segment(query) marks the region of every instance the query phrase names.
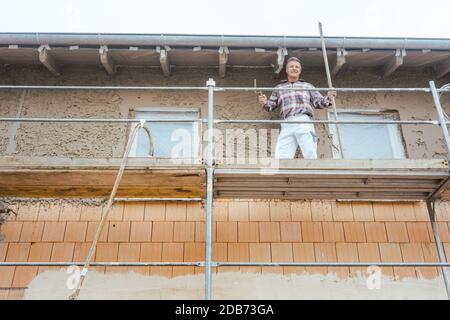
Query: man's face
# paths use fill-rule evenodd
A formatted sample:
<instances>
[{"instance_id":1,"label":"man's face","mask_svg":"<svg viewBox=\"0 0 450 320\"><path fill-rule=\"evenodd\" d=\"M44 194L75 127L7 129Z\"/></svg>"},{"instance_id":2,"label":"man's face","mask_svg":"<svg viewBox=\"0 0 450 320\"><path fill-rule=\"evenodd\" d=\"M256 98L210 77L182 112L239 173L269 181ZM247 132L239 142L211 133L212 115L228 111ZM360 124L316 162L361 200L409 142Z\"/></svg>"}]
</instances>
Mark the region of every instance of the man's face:
<instances>
[{"instance_id":1,"label":"man's face","mask_svg":"<svg viewBox=\"0 0 450 320\"><path fill-rule=\"evenodd\" d=\"M299 62L295 61L291 61L287 64L286 68L286 72L288 76L288 78L295 79L293 78L299 79L301 72L301 65Z\"/></svg>"}]
</instances>

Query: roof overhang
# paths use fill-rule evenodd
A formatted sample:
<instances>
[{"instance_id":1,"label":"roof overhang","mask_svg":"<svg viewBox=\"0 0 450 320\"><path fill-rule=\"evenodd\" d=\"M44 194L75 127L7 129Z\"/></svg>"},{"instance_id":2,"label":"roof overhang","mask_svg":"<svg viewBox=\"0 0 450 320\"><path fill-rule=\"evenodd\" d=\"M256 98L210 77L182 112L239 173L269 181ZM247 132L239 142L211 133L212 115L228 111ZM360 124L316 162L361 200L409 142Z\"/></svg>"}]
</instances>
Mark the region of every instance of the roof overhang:
<instances>
[{"instance_id":1,"label":"roof overhang","mask_svg":"<svg viewBox=\"0 0 450 320\"><path fill-rule=\"evenodd\" d=\"M225 76L225 67L250 67L273 68L275 73L279 73L287 57L294 56L299 57L307 67L323 67L323 61L320 37L256 36L208 35L164 35L142 34L83 34L51 33L0 33L0 64L42 64L57 75L61 65L103 65L108 73L113 74L117 67L140 66L161 68L165 75L170 76L170 67L216 67L220 69L220 75ZM325 40L330 67L335 75L344 68L380 68L386 78L399 68L409 68L432 67L436 69L437 77L442 77L450 71L450 39L387 38L327 37Z\"/></svg>"}]
</instances>

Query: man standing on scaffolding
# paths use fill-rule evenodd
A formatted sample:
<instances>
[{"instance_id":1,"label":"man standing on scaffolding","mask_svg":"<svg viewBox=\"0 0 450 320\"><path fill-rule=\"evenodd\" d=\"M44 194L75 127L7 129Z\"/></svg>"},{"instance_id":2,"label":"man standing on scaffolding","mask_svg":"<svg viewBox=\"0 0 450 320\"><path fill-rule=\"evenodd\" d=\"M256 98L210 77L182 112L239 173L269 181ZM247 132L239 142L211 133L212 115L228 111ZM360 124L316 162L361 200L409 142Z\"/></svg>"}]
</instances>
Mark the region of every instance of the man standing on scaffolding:
<instances>
[{"instance_id":1,"label":"man standing on scaffolding","mask_svg":"<svg viewBox=\"0 0 450 320\"><path fill-rule=\"evenodd\" d=\"M318 91L303 91L300 89L309 88L314 88L314 86L300 79L301 70L301 63L299 59L295 57L288 58L286 67L287 79L278 84L275 88L297 88L300 90L277 90L273 91L269 99L263 94L259 94L259 101L265 111L270 112L280 107L280 113L281 119L288 121L311 121L314 115L313 109L325 108L332 106L332 97L336 97L336 91L329 91L325 97L321 95ZM280 159L293 159L297 150L297 146L300 146L304 159L317 159L317 139L313 123L293 123L295 124L281 123L281 131L277 143L275 153L275 158Z\"/></svg>"}]
</instances>

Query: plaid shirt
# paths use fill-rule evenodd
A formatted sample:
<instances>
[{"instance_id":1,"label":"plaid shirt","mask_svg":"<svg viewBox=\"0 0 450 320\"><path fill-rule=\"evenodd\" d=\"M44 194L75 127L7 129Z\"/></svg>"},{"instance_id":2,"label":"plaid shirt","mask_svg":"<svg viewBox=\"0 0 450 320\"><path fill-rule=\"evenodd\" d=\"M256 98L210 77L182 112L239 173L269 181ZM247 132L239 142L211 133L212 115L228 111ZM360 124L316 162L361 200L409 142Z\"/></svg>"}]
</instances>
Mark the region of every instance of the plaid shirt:
<instances>
[{"instance_id":1,"label":"plaid shirt","mask_svg":"<svg viewBox=\"0 0 450 320\"><path fill-rule=\"evenodd\" d=\"M274 90L267 102L263 107L268 112L272 111L280 107L280 115L283 120L293 116L301 114L305 114L311 117L314 115L313 108L317 108L318 109L328 107L332 105L332 100L327 96L322 96L318 91L284 90ZM314 88L313 85L302 80L292 83L285 80L276 86L276 88Z\"/></svg>"}]
</instances>

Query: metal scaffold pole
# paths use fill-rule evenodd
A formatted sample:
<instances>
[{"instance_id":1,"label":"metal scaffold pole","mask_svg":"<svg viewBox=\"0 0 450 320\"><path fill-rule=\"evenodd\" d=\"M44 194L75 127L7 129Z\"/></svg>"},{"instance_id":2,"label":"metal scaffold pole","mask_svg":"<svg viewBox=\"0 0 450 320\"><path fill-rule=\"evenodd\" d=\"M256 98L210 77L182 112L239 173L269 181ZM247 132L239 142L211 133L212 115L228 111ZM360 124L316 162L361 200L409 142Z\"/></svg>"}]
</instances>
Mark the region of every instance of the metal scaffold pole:
<instances>
[{"instance_id":1,"label":"metal scaffold pole","mask_svg":"<svg viewBox=\"0 0 450 320\"><path fill-rule=\"evenodd\" d=\"M207 179L207 185L206 224L206 241L205 264L205 300L211 300L212 277L211 272L212 250L212 221L213 217L212 213L213 195L213 174L214 166L213 160L214 150L213 131L214 127L213 116L213 102L215 82L211 77L207 82L208 92L208 119L207 152L207 161L206 165Z\"/></svg>"},{"instance_id":2,"label":"metal scaffold pole","mask_svg":"<svg viewBox=\"0 0 450 320\"><path fill-rule=\"evenodd\" d=\"M435 107L438 115L439 123L441 127L446 144L448 157L450 160L450 137L445 118L443 109L442 108L437 90L434 81L430 81L429 83ZM437 228L436 222L435 199L427 199L427 207L429 214L433 233L435 240L438 253L439 261L444 262L446 261L442 243L440 239L439 232ZM448 299L450 300L450 290L448 278L448 273L446 267L441 267L443 277L447 292Z\"/></svg>"}]
</instances>

